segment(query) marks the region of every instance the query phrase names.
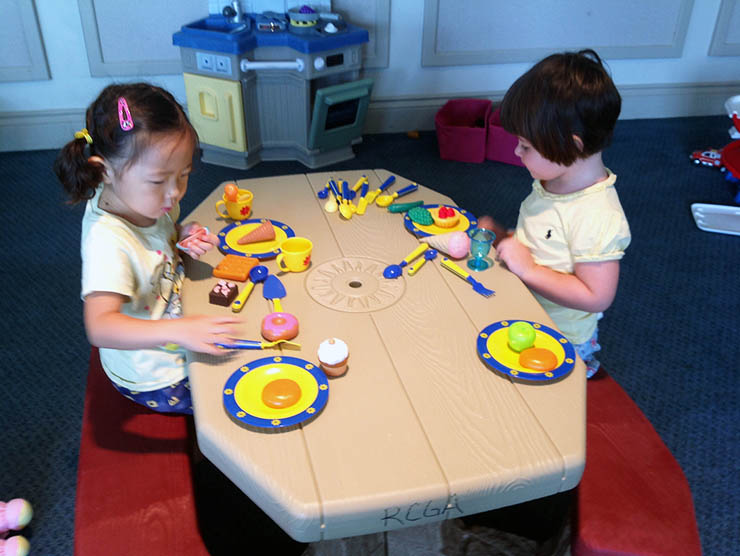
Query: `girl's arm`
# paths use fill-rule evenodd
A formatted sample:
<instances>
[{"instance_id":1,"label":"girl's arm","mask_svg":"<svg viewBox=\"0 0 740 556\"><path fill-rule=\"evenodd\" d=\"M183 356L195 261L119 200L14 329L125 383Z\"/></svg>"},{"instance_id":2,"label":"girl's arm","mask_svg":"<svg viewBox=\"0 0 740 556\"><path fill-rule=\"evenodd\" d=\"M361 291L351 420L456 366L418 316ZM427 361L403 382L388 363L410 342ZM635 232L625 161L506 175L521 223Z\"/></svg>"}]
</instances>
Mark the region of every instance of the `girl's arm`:
<instances>
[{"instance_id":1,"label":"girl's arm","mask_svg":"<svg viewBox=\"0 0 740 556\"><path fill-rule=\"evenodd\" d=\"M612 303L616 294L619 276L619 260L574 264L574 274L561 273L535 263L529 250L514 238L510 237L502 240L497 249L497 256L531 289L546 298L565 307L591 312L600 312L606 310Z\"/></svg>"},{"instance_id":2,"label":"girl's arm","mask_svg":"<svg viewBox=\"0 0 740 556\"><path fill-rule=\"evenodd\" d=\"M230 316L220 317L196 316L173 319L147 320L131 317L121 313L120 308L126 300L125 296L110 292L94 292L86 296L84 303L84 323L90 343L98 347L118 349L138 349L155 348L174 342L189 350L216 355L223 354L224 350L215 346L216 342L228 343L231 339L239 337L236 325L240 323L239 319Z\"/></svg>"}]
</instances>

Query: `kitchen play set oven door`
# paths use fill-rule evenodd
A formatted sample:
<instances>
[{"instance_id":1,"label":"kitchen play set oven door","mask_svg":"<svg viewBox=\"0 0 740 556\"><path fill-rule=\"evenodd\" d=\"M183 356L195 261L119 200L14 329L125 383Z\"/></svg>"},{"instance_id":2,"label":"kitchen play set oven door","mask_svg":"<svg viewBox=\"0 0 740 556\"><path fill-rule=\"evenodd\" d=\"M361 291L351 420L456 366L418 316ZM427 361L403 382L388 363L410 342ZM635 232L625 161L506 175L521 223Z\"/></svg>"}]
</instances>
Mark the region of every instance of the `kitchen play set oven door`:
<instances>
[{"instance_id":1,"label":"kitchen play set oven door","mask_svg":"<svg viewBox=\"0 0 740 556\"><path fill-rule=\"evenodd\" d=\"M314 94L312 116L308 140L308 149L325 151L336 149L360 140L370 100L373 83L373 79L363 79L317 89Z\"/></svg>"}]
</instances>

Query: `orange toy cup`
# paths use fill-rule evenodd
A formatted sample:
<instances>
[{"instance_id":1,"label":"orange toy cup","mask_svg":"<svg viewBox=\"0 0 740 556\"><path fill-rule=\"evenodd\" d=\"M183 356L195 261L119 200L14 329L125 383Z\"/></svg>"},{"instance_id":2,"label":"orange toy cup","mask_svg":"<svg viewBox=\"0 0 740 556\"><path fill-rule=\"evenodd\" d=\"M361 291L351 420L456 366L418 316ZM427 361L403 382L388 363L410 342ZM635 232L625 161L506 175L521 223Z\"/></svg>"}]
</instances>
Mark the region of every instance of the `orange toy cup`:
<instances>
[{"instance_id":1,"label":"orange toy cup","mask_svg":"<svg viewBox=\"0 0 740 556\"><path fill-rule=\"evenodd\" d=\"M228 191L224 193L223 198L216 203L215 207L218 214L224 218L230 218L237 221L248 219L250 217L252 208L253 194L251 191L244 189L238 189L235 201L234 196L232 191ZM226 212L222 212L225 207Z\"/></svg>"},{"instance_id":2,"label":"orange toy cup","mask_svg":"<svg viewBox=\"0 0 740 556\"><path fill-rule=\"evenodd\" d=\"M309 239L300 237L292 237L283 241L280 246L280 253L276 256L276 261L281 270L285 272L301 272L306 270L310 264L310 260L313 244Z\"/></svg>"}]
</instances>

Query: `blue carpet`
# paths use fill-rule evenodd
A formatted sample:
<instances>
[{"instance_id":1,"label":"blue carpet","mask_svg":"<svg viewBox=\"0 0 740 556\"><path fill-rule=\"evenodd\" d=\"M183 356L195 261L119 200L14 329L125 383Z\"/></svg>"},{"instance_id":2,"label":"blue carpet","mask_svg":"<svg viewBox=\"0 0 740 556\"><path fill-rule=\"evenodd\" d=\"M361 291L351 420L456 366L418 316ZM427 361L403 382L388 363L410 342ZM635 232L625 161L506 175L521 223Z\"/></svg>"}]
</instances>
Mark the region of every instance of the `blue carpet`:
<instances>
[{"instance_id":1,"label":"blue carpet","mask_svg":"<svg viewBox=\"0 0 740 556\"><path fill-rule=\"evenodd\" d=\"M692 167L687 157L692 150L729 143L727 117L619 121L613 144L604 155L607 165L619 176L617 185L634 237L625 257L617 299L600 324L603 364L639 405L678 460L688 478L693 493L703 548L706 555L740 555L740 412L738 408L740 353L739 237L698 231L689 212L691 202L731 204L736 190L716 170ZM2 219L6 244L0 255L3 276L1 340L6 362L0 370L0 417L5 428L0 448L0 501L21 495L34 504L35 518L25 533L32 543L34 554L72 555L75 485L80 426L89 348L81 322L79 236L82 207L66 207L59 183L51 171L54 151L0 153L0 182L3 187ZM478 215L489 213L509 227L515 225L518 205L530 190L527 170L494 162L471 164L439 160L435 133L422 133L418 140L402 134L368 136L356 148L356 159L316 171L385 168L452 197L458 204ZM298 162L270 162L244 172L199 163L181 208L186 215L216 186L224 180L310 172Z\"/></svg>"}]
</instances>

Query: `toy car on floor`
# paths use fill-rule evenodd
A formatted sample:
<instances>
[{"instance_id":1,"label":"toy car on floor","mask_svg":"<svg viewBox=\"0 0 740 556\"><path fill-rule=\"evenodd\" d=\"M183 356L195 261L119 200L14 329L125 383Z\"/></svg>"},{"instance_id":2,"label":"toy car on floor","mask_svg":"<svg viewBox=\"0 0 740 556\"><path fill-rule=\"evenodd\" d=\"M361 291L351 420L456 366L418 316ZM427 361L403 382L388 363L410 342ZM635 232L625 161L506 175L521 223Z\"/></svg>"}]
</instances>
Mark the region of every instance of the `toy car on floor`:
<instances>
[{"instance_id":1,"label":"toy car on floor","mask_svg":"<svg viewBox=\"0 0 740 556\"><path fill-rule=\"evenodd\" d=\"M722 155L720 151L716 149L708 149L703 151L699 150L695 151L689 156L695 165L703 165L720 169L722 173L726 169L722 163Z\"/></svg>"}]
</instances>

